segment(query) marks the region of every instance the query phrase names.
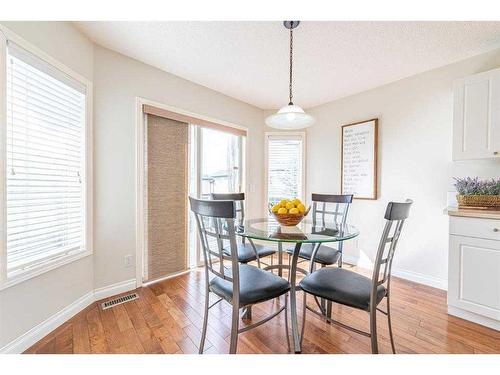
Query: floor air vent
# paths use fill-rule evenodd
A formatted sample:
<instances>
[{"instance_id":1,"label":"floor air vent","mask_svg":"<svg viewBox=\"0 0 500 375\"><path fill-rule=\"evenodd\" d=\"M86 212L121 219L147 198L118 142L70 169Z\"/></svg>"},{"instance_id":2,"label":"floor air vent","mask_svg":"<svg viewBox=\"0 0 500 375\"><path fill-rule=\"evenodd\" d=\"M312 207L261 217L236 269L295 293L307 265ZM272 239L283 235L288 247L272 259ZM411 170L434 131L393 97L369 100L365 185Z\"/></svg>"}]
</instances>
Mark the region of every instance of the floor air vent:
<instances>
[{"instance_id":1,"label":"floor air vent","mask_svg":"<svg viewBox=\"0 0 500 375\"><path fill-rule=\"evenodd\" d=\"M139 298L137 293L133 293L128 295L118 297L108 301L101 303L101 306L102 310L108 309L113 307L117 305L125 303Z\"/></svg>"}]
</instances>

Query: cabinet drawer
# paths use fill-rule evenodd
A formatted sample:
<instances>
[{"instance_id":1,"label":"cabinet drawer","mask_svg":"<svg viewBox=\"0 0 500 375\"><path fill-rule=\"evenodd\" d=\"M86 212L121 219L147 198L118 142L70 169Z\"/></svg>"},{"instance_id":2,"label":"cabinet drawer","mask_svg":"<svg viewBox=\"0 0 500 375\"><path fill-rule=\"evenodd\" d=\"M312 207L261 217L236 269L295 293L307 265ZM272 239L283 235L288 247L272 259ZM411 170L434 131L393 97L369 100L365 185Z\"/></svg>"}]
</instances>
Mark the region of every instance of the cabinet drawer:
<instances>
[{"instance_id":1,"label":"cabinet drawer","mask_svg":"<svg viewBox=\"0 0 500 375\"><path fill-rule=\"evenodd\" d=\"M451 235L456 235L479 238L496 240L500 241L500 220L476 218L458 217L450 217L450 226L449 230Z\"/></svg>"}]
</instances>

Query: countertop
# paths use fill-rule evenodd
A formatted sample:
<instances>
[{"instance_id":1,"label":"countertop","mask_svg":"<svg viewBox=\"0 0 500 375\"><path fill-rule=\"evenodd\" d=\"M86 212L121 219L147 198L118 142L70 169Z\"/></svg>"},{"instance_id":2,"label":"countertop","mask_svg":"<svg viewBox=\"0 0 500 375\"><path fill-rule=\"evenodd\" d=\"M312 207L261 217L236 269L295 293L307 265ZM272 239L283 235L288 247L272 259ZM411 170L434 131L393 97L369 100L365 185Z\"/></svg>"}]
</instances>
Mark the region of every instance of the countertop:
<instances>
[{"instance_id":1,"label":"countertop","mask_svg":"<svg viewBox=\"0 0 500 375\"><path fill-rule=\"evenodd\" d=\"M458 207L454 207L448 206L450 207L445 208L444 213L452 216L478 218L493 219L500 220L500 210L473 209L459 209Z\"/></svg>"}]
</instances>

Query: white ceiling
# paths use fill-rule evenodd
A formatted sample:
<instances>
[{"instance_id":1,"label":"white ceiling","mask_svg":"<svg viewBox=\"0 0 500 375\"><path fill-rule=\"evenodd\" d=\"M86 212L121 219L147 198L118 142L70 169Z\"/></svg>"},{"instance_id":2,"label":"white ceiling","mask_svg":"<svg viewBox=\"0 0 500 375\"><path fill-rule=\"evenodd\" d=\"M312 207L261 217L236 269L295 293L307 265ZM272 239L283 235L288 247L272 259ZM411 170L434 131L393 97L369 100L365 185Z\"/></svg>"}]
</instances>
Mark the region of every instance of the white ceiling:
<instances>
[{"instance_id":1,"label":"white ceiling","mask_svg":"<svg viewBox=\"0 0 500 375\"><path fill-rule=\"evenodd\" d=\"M500 22L312 22L302 22L294 32L294 103L307 108L347 96L500 47ZM77 27L96 43L179 76L263 109L275 109L288 103L288 62L289 34L280 21L272 22L212 22L78 22Z\"/></svg>"}]
</instances>

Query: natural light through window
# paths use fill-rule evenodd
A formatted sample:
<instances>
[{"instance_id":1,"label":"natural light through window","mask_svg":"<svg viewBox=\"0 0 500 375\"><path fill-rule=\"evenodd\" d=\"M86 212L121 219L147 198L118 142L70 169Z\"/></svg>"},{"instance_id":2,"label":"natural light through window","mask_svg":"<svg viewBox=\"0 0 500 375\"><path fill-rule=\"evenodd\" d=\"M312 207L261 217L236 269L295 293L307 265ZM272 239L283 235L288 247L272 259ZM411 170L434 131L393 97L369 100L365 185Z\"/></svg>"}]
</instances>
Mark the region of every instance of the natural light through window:
<instances>
[{"instance_id":1,"label":"natural light through window","mask_svg":"<svg viewBox=\"0 0 500 375\"><path fill-rule=\"evenodd\" d=\"M7 67L7 83L6 176L6 234L7 278L82 250L86 248L85 181L86 87L20 47L10 43L6 57Z\"/></svg>"},{"instance_id":2,"label":"natural light through window","mask_svg":"<svg viewBox=\"0 0 500 375\"><path fill-rule=\"evenodd\" d=\"M277 135L267 134L267 194L269 202L275 202L285 198L298 198L303 199L303 175L304 171L303 162L303 150L304 142L303 135Z\"/></svg>"},{"instance_id":3,"label":"natural light through window","mask_svg":"<svg viewBox=\"0 0 500 375\"><path fill-rule=\"evenodd\" d=\"M211 193L218 193L237 192L241 191L241 177L240 173L241 169L241 149L242 137L221 131L205 128L201 128L202 136L202 142L201 146L202 152L202 171L201 175L202 181L202 194L207 196Z\"/></svg>"}]
</instances>

